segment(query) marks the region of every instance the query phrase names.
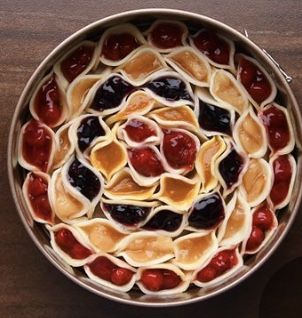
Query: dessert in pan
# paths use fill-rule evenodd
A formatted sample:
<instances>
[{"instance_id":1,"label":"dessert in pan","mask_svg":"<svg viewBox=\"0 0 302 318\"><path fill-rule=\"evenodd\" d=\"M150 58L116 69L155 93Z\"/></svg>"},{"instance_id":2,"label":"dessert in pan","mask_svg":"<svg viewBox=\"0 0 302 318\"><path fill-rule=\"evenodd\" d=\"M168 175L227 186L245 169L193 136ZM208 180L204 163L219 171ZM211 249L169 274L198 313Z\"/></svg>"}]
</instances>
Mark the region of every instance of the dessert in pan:
<instances>
[{"instance_id":1,"label":"dessert in pan","mask_svg":"<svg viewBox=\"0 0 302 318\"><path fill-rule=\"evenodd\" d=\"M243 54L231 40L216 32L201 27L193 32L189 32L187 25L179 21L157 20L146 29L141 30L133 24L125 24L106 29L97 42L89 41L81 42L61 58L41 81L32 95L29 106L31 117L22 127L19 142L19 163L27 173L23 185L23 194L33 219L48 229L52 250L70 266L81 268L91 280L106 287L125 292L129 291L136 285L144 294L165 295L183 292L189 288L202 288L223 282L242 268L249 255L258 253L271 239L278 225L278 211L289 203L296 173L296 161L292 154L295 144L292 124L286 107L276 102L277 88L269 73L253 57Z\"/></svg>"}]
</instances>

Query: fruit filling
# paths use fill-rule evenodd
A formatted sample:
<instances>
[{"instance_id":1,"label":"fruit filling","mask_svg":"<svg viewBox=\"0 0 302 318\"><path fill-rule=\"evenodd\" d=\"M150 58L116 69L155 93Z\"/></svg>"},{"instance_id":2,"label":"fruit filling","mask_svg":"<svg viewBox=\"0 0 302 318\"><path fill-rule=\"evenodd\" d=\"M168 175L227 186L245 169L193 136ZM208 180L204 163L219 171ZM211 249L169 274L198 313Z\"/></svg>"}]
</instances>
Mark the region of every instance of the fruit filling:
<instances>
[{"instance_id":1,"label":"fruit filling","mask_svg":"<svg viewBox=\"0 0 302 318\"><path fill-rule=\"evenodd\" d=\"M148 177L153 177L160 176L164 171L161 161L157 154L153 149L148 147L143 147L145 148L133 148L128 150L128 153L129 159L133 167L137 172L143 176Z\"/></svg>"},{"instance_id":2,"label":"fruit filling","mask_svg":"<svg viewBox=\"0 0 302 318\"><path fill-rule=\"evenodd\" d=\"M159 23L154 27L150 33L150 37L153 44L157 47L161 49L169 49L177 47L182 45L182 39L184 31L180 25L174 23L168 22L163 22Z\"/></svg>"},{"instance_id":3,"label":"fruit filling","mask_svg":"<svg viewBox=\"0 0 302 318\"><path fill-rule=\"evenodd\" d=\"M125 285L130 282L134 274L134 272L129 269L121 267L120 267L115 264L110 260L104 256L99 256L93 261L87 265L92 273L96 276L113 284L118 286L122 286Z\"/></svg>"},{"instance_id":4,"label":"fruit filling","mask_svg":"<svg viewBox=\"0 0 302 318\"><path fill-rule=\"evenodd\" d=\"M117 204L111 204L103 203L103 208L109 213L113 220L124 225L129 226L135 226L142 222L146 219L150 212L150 208L146 207L142 207L133 205Z\"/></svg>"},{"instance_id":5,"label":"fruit filling","mask_svg":"<svg viewBox=\"0 0 302 318\"><path fill-rule=\"evenodd\" d=\"M260 247L265 238L266 233L271 229L274 223L274 218L273 213L266 204L264 204L257 208L253 214L252 229L248 240L246 245L246 249L247 251L251 251L255 250Z\"/></svg>"},{"instance_id":6,"label":"fruit filling","mask_svg":"<svg viewBox=\"0 0 302 318\"><path fill-rule=\"evenodd\" d=\"M118 34L111 34L106 37L103 43L102 50L102 55L107 59L113 61L118 61L124 58L125 57L140 45L138 41L132 34L126 33L120 33Z\"/></svg>"},{"instance_id":7,"label":"fruit filling","mask_svg":"<svg viewBox=\"0 0 302 318\"><path fill-rule=\"evenodd\" d=\"M66 228L61 228L54 233L55 241L61 250L74 259L81 260L86 258L92 254L93 253L91 250L84 246L78 241L70 230Z\"/></svg>"},{"instance_id":8,"label":"fruit filling","mask_svg":"<svg viewBox=\"0 0 302 318\"><path fill-rule=\"evenodd\" d=\"M125 129L129 138L135 142L142 142L146 140L148 138L152 136L156 136L156 131L152 128L146 123L137 119L133 119L129 121L125 127Z\"/></svg>"},{"instance_id":9,"label":"fruit filling","mask_svg":"<svg viewBox=\"0 0 302 318\"><path fill-rule=\"evenodd\" d=\"M277 151L287 146L290 140L290 132L289 127L285 113L280 109L272 105L260 113L260 116L267 131L269 142L269 144L273 150L273 151Z\"/></svg>"},{"instance_id":10,"label":"fruit filling","mask_svg":"<svg viewBox=\"0 0 302 318\"><path fill-rule=\"evenodd\" d=\"M231 249L229 250L223 250L216 254L209 263L209 264L198 272L196 277L198 281L202 282L203 283L209 282L222 275L231 269L236 265L238 264L238 260L235 249Z\"/></svg>"},{"instance_id":11,"label":"fruit filling","mask_svg":"<svg viewBox=\"0 0 302 318\"><path fill-rule=\"evenodd\" d=\"M85 166L76 158L71 164L68 170L68 179L71 185L74 187L82 194L87 198L92 201L97 195L100 191L101 185L99 178L89 169Z\"/></svg>"},{"instance_id":12,"label":"fruit filling","mask_svg":"<svg viewBox=\"0 0 302 318\"><path fill-rule=\"evenodd\" d=\"M51 127L56 125L59 121L62 115L63 109L61 98L61 93L57 82L56 77L53 73L41 86L38 91L34 99L33 106L36 113L39 119L47 125Z\"/></svg>"},{"instance_id":13,"label":"fruit filling","mask_svg":"<svg viewBox=\"0 0 302 318\"><path fill-rule=\"evenodd\" d=\"M211 60L216 63L221 64L228 64L230 57L230 48L228 43L214 32L208 30L204 30L200 32L194 37L193 36L193 41L196 47Z\"/></svg>"},{"instance_id":14,"label":"fruit filling","mask_svg":"<svg viewBox=\"0 0 302 318\"><path fill-rule=\"evenodd\" d=\"M98 88L93 99L91 107L95 110L102 111L114 108L120 106L123 100L129 93L133 91L133 86L126 81L120 76L115 75L109 78Z\"/></svg>"},{"instance_id":15,"label":"fruit filling","mask_svg":"<svg viewBox=\"0 0 302 318\"><path fill-rule=\"evenodd\" d=\"M283 202L286 198L288 194L289 189L292 177L292 172L293 174L291 163L288 155L283 155L276 158L273 162L273 166L274 180L272 188L270 194L270 198L275 206Z\"/></svg>"},{"instance_id":16,"label":"fruit filling","mask_svg":"<svg viewBox=\"0 0 302 318\"><path fill-rule=\"evenodd\" d=\"M270 95L272 91L272 88L270 83L266 76L260 68L255 64L249 60L248 60L243 57L239 59L238 69L239 77L241 82L252 98L259 104L266 100Z\"/></svg>"},{"instance_id":17,"label":"fruit filling","mask_svg":"<svg viewBox=\"0 0 302 318\"><path fill-rule=\"evenodd\" d=\"M206 103L199 99L199 114L198 119L200 127L206 131L215 132L231 135L232 133L232 124L231 113L227 110L220 107L216 106Z\"/></svg>"},{"instance_id":18,"label":"fruit filling","mask_svg":"<svg viewBox=\"0 0 302 318\"><path fill-rule=\"evenodd\" d=\"M31 174L30 172L27 188L28 197L30 201L31 206L35 215L39 218L49 222L52 220L52 212L48 197L48 182L42 177L32 172Z\"/></svg>"},{"instance_id":19,"label":"fruit filling","mask_svg":"<svg viewBox=\"0 0 302 318\"><path fill-rule=\"evenodd\" d=\"M93 57L94 51L94 46L88 45L81 45L67 56L61 63L61 70L64 76L67 80L69 82L71 82L86 69L89 65Z\"/></svg>"},{"instance_id":20,"label":"fruit filling","mask_svg":"<svg viewBox=\"0 0 302 318\"><path fill-rule=\"evenodd\" d=\"M166 269L147 269L143 271L141 276L140 281L145 288L149 290L154 292L156 291L167 290L175 288L181 283L181 278L174 272L170 270Z\"/></svg>"},{"instance_id":21,"label":"fruit filling","mask_svg":"<svg viewBox=\"0 0 302 318\"><path fill-rule=\"evenodd\" d=\"M97 137L105 135L105 132L103 128L100 123L99 118L96 116L88 116L81 121L79 126L77 129L77 136L79 148L82 152L86 150L90 145L93 140Z\"/></svg>"},{"instance_id":22,"label":"fruit filling","mask_svg":"<svg viewBox=\"0 0 302 318\"><path fill-rule=\"evenodd\" d=\"M210 229L215 227L219 225L225 216L224 206L222 200L222 199L218 193L213 193L198 200L193 206L190 212L188 220L190 226L199 229Z\"/></svg>"},{"instance_id":23,"label":"fruit filling","mask_svg":"<svg viewBox=\"0 0 302 318\"><path fill-rule=\"evenodd\" d=\"M180 131L174 130L170 130L164 129L163 148L163 152L165 156L167 161L172 168L177 169L185 169L189 171L193 169L196 157L197 151L197 146L195 140L186 133Z\"/></svg>"},{"instance_id":24,"label":"fruit filling","mask_svg":"<svg viewBox=\"0 0 302 318\"><path fill-rule=\"evenodd\" d=\"M45 172L48 170L50 157L51 156L52 146L53 141L51 135L45 126L43 126L40 122L35 120L31 120L26 126L23 135L22 150L22 154L25 160L30 164L42 171Z\"/></svg>"}]
</instances>

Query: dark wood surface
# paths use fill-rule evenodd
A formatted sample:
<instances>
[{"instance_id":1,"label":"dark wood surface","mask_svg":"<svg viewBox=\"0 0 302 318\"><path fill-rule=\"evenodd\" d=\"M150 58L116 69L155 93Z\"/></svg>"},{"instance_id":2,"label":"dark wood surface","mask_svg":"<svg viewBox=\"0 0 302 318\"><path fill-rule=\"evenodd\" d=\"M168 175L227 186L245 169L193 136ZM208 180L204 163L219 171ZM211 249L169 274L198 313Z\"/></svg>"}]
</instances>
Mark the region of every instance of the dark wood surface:
<instances>
[{"instance_id":1,"label":"dark wood surface","mask_svg":"<svg viewBox=\"0 0 302 318\"><path fill-rule=\"evenodd\" d=\"M302 102L302 0L240 1L210 1L194 0L180 1L176 0L164 1L104 0L100 1L41 1L37 0L23 1L0 0L0 108L1 112L0 129L0 172L0 202L1 208L0 235L0 317L112 317L163 317L169 315L180 317L279 317L263 314L271 302L280 305L280 317L301 317L302 294L298 284L292 284L298 279L292 274L283 283L290 287L272 288L262 297L264 290L271 278L278 279L277 271L290 261L302 255L302 213L298 215L295 223L281 246L264 266L244 283L228 292L206 302L176 308L150 309L120 305L93 295L77 286L66 278L49 263L36 248L25 231L19 219L11 197L7 179L6 164L6 155L7 139L11 118L19 96L26 82L41 60L66 37L91 22L109 15L127 10L148 7L167 7L187 10L207 15L222 21L241 31L246 27L251 38L259 45L271 53L294 79L291 85L299 102ZM300 305L293 307L290 302L296 297L300 297ZM288 293L286 288L297 288ZM263 297L264 304L260 305ZM302 282L300 274L300 287Z\"/></svg>"}]
</instances>

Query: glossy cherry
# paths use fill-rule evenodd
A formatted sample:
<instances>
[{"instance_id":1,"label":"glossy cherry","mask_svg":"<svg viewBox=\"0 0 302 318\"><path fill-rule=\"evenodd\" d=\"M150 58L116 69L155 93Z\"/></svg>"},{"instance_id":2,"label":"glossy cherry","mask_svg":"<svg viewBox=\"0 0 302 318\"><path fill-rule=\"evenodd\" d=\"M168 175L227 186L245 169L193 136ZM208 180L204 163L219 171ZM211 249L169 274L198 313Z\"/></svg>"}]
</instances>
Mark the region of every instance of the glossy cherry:
<instances>
[{"instance_id":1,"label":"glossy cherry","mask_svg":"<svg viewBox=\"0 0 302 318\"><path fill-rule=\"evenodd\" d=\"M227 188L231 188L238 180L240 174L244 167L245 163L245 161L243 157L233 148L227 156L223 159L221 161L219 165L219 171L226 184Z\"/></svg>"},{"instance_id":2,"label":"glossy cherry","mask_svg":"<svg viewBox=\"0 0 302 318\"><path fill-rule=\"evenodd\" d=\"M121 33L119 34L111 34L106 37L103 43L102 50L102 55L107 59L113 61L118 61L124 58L125 57L140 45L138 41L132 34L126 33Z\"/></svg>"},{"instance_id":3,"label":"glossy cherry","mask_svg":"<svg viewBox=\"0 0 302 318\"><path fill-rule=\"evenodd\" d=\"M156 134L155 130L152 128L146 123L137 119L133 119L129 121L125 127L125 131L126 131L128 136L132 141L137 142L141 142L145 141L148 137L155 136Z\"/></svg>"},{"instance_id":4,"label":"glossy cherry","mask_svg":"<svg viewBox=\"0 0 302 318\"><path fill-rule=\"evenodd\" d=\"M53 142L52 137L46 127L39 122L35 120L31 120L26 126L23 134L22 153L23 157L27 162L41 170L41 171L46 172L48 168L49 161Z\"/></svg>"},{"instance_id":5,"label":"glossy cherry","mask_svg":"<svg viewBox=\"0 0 302 318\"><path fill-rule=\"evenodd\" d=\"M272 212L267 206L262 206L256 210L255 211L253 214L253 225L259 228L263 231L267 231L268 230L272 227L274 220Z\"/></svg>"},{"instance_id":6,"label":"glossy cherry","mask_svg":"<svg viewBox=\"0 0 302 318\"><path fill-rule=\"evenodd\" d=\"M174 232L175 231L180 227L183 217L181 214L168 210L160 210L143 226L144 229L149 230L162 230L170 232Z\"/></svg>"},{"instance_id":7,"label":"glossy cherry","mask_svg":"<svg viewBox=\"0 0 302 318\"><path fill-rule=\"evenodd\" d=\"M140 174L146 177L155 177L161 175L164 171L161 161L157 154L152 148L145 147L143 148L133 148L128 150L128 153L129 159L134 169Z\"/></svg>"},{"instance_id":8,"label":"glossy cherry","mask_svg":"<svg viewBox=\"0 0 302 318\"><path fill-rule=\"evenodd\" d=\"M91 255L92 251L84 246L76 239L71 231L65 228L61 228L63 229L60 229L54 233L56 244L67 254L72 258L77 259L84 259Z\"/></svg>"},{"instance_id":9,"label":"glossy cherry","mask_svg":"<svg viewBox=\"0 0 302 318\"><path fill-rule=\"evenodd\" d=\"M51 127L56 125L62 116L63 108L61 101L61 95L55 74L52 74L41 86L37 92L33 102L34 109L39 119L47 125Z\"/></svg>"},{"instance_id":10,"label":"glossy cherry","mask_svg":"<svg viewBox=\"0 0 302 318\"><path fill-rule=\"evenodd\" d=\"M38 175L34 173L30 173L27 187L28 197L30 201L31 206L35 215L43 220L47 221L51 221L52 217L52 210L49 202L48 195L48 183L45 179Z\"/></svg>"},{"instance_id":11,"label":"glossy cherry","mask_svg":"<svg viewBox=\"0 0 302 318\"><path fill-rule=\"evenodd\" d=\"M150 33L150 37L153 44L157 47L161 49L168 49L183 45L182 44L182 38L184 31L181 26L178 25L178 24L166 22L162 22L160 23L159 23L154 27Z\"/></svg>"},{"instance_id":12,"label":"glossy cherry","mask_svg":"<svg viewBox=\"0 0 302 318\"><path fill-rule=\"evenodd\" d=\"M219 225L224 218L225 214L222 198L217 193L213 193L200 199L196 202L194 204L190 212L188 219L189 225L195 228L200 229L210 229Z\"/></svg>"},{"instance_id":13,"label":"glossy cherry","mask_svg":"<svg viewBox=\"0 0 302 318\"><path fill-rule=\"evenodd\" d=\"M266 76L260 68L255 64L251 61L244 58L245 57L240 57L239 61L238 66L239 77L241 82L253 99L259 104L260 104L269 97L272 91L272 88L270 83Z\"/></svg>"},{"instance_id":14,"label":"glossy cherry","mask_svg":"<svg viewBox=\"0 0 302 318\"><path fill-rule=\"evenodd\" d=\"M122 78L121 76L115 75L107 79L97 90L93 99L91 107L95 110L102 111L120 106L120 105L125 97L134 90L134 87Z\"/></svg>"},{"instance_id":15,"label":"glossy cherry","mask_svg":"<svg viewBox=\"0 0 302 318\"><path fill-rule=\"evenodd\" d=\"M232 130L231 113L227 110L217 106L199 100L199 112L198 121L201 128L207 131L212 132L216 132L225 134L230 135L232 134Z\"/></svg>"},{"instance_id":16,"label":"glossy cherry","mask_svg":"<svg viewBox=\"0 0 302 318\"><path fill-rule=\"evenodd\" d=\"M261 244L265 238L265 234L263 230L260 228L256 226L253 226L251 233L246 245L246 249L249 251L252 251L257 249Z\"/></svg>"},{"instance_id":17,"label":"glossy cherry","mask_svg":"<svg viewBox=\"0 0 302 318\"><path fill-rule=\"evenodd\" d=\"M268 107L259 114L267 131L269 142L270 147L275 151L283 148L289 143L290 139L290 132L286 116L284 112L278 108L272 105L273 106Z\"/></svg>"},{"instance_id":18,"label":"glossy cherry","mask_svg":"<svg viewBox=\"0 0 302 318\"><path fill-rule=\"evenodd\" d=\"M96 116L88 116L81 120L81 121L77 129L77 137L79 149L83 152L84 151L90 146L92 141L97 137L105 135L105 132L103 128L100 123L99 118Z\"/></svg>"},{"instance_id":19,"label":"glossy cherry","mask_svg":"<svg viewBox=\"0 0 302 318\"><path fill-rule=\"evenodd\" d=\"M164 129L164 135L162 148L166 159L170 166L175 169L181 169L183 168L189 171L193 169L194 163L196 158L197 150L197 146L195 140L190 136L184 132L176 130L170 130Z\"/></svg>"},{"instance_id":20,"label":"glossy cherry","mask_svg":"<svg viewBox=\"0 0 302 318\"><path fill-rule=\"evenodd\" d=\"M180 284L181 280L181 279L177 274L170 270L166 269L147 269L142 272L142 273L140 281L143 284L145 288L151 291L158 291L167 289L171 289L176 287Z\"/></svg>"},{"instance_id":21,"label":"glossy cherry","mask_svg":"<svg viewBox=\"0 0 302 318\"><path fill-rule=\"evenodd\" d=\"M182 100L190 101L191 103L192 99L184 81L179 78L172 76L163 76L152 80L144 85L152 91L157 95L165 99L170 102L174 102Z\"/></svg>"},{"instance_id":22,"label":"glossy cherry","mask_svg":"<svg viewBox=\"0 0 302 318\"><path fill-rule=\"evenodd\" d=\"M111 276L111 282L116 285L118 286L122 286L128 283L131 279L133 275L133 273L131 270L124 268L117 268L113 270Z\"/></svg>"},{"instance_id":23,"label":"glossy cherry","mask_svg":"<svg viewBox=\"0 0 302 318\"><path fill-rule=\"evenodd\" d=\"M274 205L277 205L284 201L287 196L289 189L292 176L292 169L290 160L288 155L282 155L275 159L273 163L274 180L272 188L270 193L270 197Z\"/></svg>"},{"instance_id":24,"label":"glossy cherry","mask_svg":"<svg viewBox=\"0 0 302 318\"><path fill-rule=\"evenodd\" d=\"M69 82L71 82L87 68L91 61L93 57L94 51L94 47L90 45L81 45L69 54L61 63L61 70L64 76L67 80Z\"/></svg>"},{"instance_id":25,"label":"glossy cherry","mask_svg":"<svg viewBox=\"0 0 302 318\"><path fill-rule=\"evenodd\" d=\"M232 268L233 267L238 263L238 260L235 249L231 249L233 250L223 250L216 254L211 260L207 266L206 266L198 272L196 278L201 282L208 282L216 278Z\"/></svg>"},{"instance_id":26,"label":"glossy cherry","mask_svg":"<svg viewBox=\"0 0 302 318\"><path fill-rule=\"evenodd\" d=\"M219 64L225 64L223 65L229 64L230 54L230 47L228 43L214 32L207 30L203 30L193 37L193 41L196 47L211 60Z\"/></svg>"},{"instance_id":27,"label":"glossy cherry","mask_svg":"<svg viewBox=\"0 0 302 318\"><path fill-rule=\"evenodd\" d=\"M134 226L138 224L146 219L150 212L150 208L146 207L142 207L133 205L115 204L111 204L103 203L103 208L111 215L112 219L119 223L120 223L127 226Z\"/></svg>"},{"instance_id":28,"label":"glossy cherry","mask_svg":"<svg viewBox=\"0 0 302 318\"><path fill-rule=\"evenodd\" d=\"M70 165L68 171L68 179L71 185L77 189L83 195L90 200L92 200L96 197L99 192L101 187L101 183L98 177L94 173L94 172L89 169L81 163L78 159L74 159L74 161Z\"/></svg>"}]
</instances>

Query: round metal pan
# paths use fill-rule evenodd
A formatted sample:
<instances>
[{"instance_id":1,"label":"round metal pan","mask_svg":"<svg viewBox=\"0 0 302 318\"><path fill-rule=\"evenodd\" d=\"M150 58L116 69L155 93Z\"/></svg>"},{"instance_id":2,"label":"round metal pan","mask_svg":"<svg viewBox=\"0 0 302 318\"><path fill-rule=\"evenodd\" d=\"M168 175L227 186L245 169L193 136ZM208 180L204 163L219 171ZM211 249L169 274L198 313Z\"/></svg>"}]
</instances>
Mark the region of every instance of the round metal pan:
<instances>
[{"instance_id":1,"label":"round metal pan","mask_svg":"<svg viewBox=\"0 0 302 318\"><path fill-rule=\"evenodd\" d=\"M243 281L265 262L279 245L293 222L301 200L302 188L298 186L301 181L302 168L301 155L301 143L302 139L301 114L295 98L287 82L288 78L285 77L276 63L260 48L256 45L245 35L222 23L210 18L189 12L167 9L145 9L121 13L97 21L87 26L75 33L64 41L47 56L32 75L22 93L15 110L10 129L8 149L8 171L11 190L20 217L28 233L36 245L49 261L65 275L79 285L96 294L120 302L134 305L151 306L170 306L186 304L207 299L227 290ZM294 127L296 140L297 177L291 201L282 216L275 236L261 252L247 261L245 267L236 275L224 283L209 289L190 288L186 293L168 297L143 296L140 292L135 290L128 293L120 293L105 288L87 279L85 275L81 270L72 268L60 260L49 246L49 238L43 226L33 222L23 198L21 189L24 176L23 170L17 165L17 142L21 126L28 117L28 104L30 96L38 83L60 57L78 42L84 39L97 39L107 27L130 21L142 25L156 18L173 19L184 21L194 28L201 25L213 29L231 39L239 46L257 59L271 74L278 87L282 104L287 107L290 113Z\"/></svg>"}]
</instances>

